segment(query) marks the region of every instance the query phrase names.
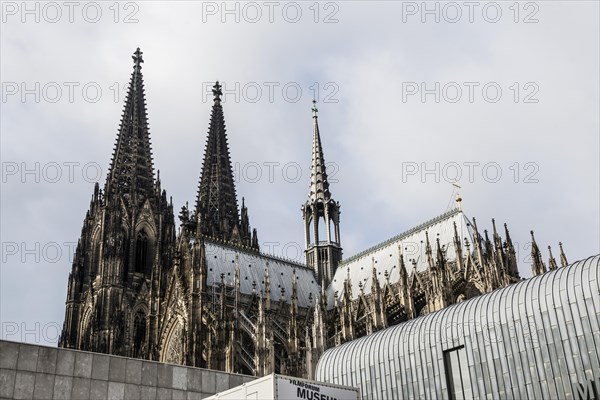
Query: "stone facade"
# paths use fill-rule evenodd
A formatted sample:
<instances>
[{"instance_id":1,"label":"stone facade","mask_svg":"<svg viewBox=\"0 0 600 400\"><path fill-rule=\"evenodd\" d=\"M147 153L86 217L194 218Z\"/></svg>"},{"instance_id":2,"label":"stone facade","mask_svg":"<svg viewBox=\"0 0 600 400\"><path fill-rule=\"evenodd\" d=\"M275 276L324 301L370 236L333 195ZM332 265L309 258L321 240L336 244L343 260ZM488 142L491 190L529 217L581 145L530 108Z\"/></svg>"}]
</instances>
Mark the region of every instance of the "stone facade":
<instances>
[{"instance_id":1,"label":"stone facade","mask_svg":"<svg viewBox=\"0 0 600 400\"><path fill-rule=\"evenodd\" d=\"M149 361L109 355L5 341L0 342L0 398L17 399L78 399L82 400L127 399L201 399L222 391L238 386L253 379L252 377L196 368L165 364Z\"/></svg>"},{"instance_id":2,"label":"stone facade","mask_svg":"<svg viewBox=\"0 0 600 400\"><path fill-rule=\"evenodd\" d=\"M220 84L213 87L214 99L195 208L181 207L177 235L172 205L153 170L141 67L142 55L138 48L134 56L134 68L108 177L103 190L96 184L69 276L64 326L59 345L63 347L260 376L275 373L312 378L318 357L329 348L520 280L515 250L506 224L503 238L492 220L492 234L479 230L475 219L467 219L457 197L457 208L348 259L343 259L340 229L340 203L334 200L328 183L316 106L313 106L313 134L311 175L308 199L302 206L307 261L306 265L260 253L257 231L251 228L245 202L238 206L225 127ZM544 273L546 267L533 237L532 256L534 274ZM557 261L550 255L549 268L557 268ZM560 263L567 264L561 245Z\"/></svg>"}]
</instances>

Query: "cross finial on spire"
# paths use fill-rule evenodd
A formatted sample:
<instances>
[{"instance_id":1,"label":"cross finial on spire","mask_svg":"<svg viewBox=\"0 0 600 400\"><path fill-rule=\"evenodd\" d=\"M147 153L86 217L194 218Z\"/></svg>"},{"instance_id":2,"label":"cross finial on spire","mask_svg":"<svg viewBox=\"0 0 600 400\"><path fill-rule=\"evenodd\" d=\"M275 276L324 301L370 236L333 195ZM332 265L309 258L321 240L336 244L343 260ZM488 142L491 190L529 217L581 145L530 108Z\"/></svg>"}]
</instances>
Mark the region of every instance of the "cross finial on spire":
<instances>
[{"instance_id":1,"label":"cross finial on spire","mask_svg":"<svg viewBox=\"0 0 600 400\"><path fill-rule=\"evenodd\" d=\"M212 90L214 97L215 102L220 101L221 99L222 94L221 87L222 87L219 83L217 80Z\"/></svg>"},{"instance_id":2,"label":"cross finial on spire","mask_svg":"<svg viewBox=\"0 0 600 400\"><path fill-rule=\"evenodd\" d=\"M141 69L141 65L140 64L144 62L142 57L143 51L142 53L139 47L138 47L134 53L134 54L132 57L134 61L136 70L137 69Z\"/></svg>"},{"instance_id":3,"label":"cross finial on spire","mask_svg":"<svg viewBox=\"0 0 600 400\"><path fill-rule=\"evenodd\" d=\"M316 104L316 100L313 100L312 103L313 103L312 110L313 114L313 118L317 118L318 116L318 110Z\"/></svg>"}]
</instances>

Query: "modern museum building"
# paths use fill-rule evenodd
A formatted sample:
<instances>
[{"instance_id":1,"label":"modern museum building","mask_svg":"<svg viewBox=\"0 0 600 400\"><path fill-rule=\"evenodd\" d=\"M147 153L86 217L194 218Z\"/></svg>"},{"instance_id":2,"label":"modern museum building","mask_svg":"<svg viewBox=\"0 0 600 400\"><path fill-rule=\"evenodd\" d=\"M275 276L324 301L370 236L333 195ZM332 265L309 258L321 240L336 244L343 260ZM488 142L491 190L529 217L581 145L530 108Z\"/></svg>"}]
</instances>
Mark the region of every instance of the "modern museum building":
<instances>
[{"instance_id":1,"label":"modern museum building","mask_svg":"<svg viewBox=\"0 0 600 400\"><path fill-rule=\"evenodd\" d=\"M471 299L330 349L318 360L316 380L360 388L363 399L443 398L458 399L598 399L600 387L600 254L589 258Z\"/></svg>"}]
</instances>

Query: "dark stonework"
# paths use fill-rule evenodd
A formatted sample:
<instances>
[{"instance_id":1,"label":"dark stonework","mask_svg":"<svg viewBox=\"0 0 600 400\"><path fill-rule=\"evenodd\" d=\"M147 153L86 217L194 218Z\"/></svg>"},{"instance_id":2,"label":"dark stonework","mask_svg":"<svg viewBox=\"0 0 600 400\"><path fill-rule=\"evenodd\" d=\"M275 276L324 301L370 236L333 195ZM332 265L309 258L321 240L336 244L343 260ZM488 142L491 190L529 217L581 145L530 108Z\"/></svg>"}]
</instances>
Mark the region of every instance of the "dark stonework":
<instances>
[{"instance_id":1,"label":"dark stonework","mask_svg":"<svg viewBox=\"0 0 600 400\"><path fill-rule=\"evenodd\" d=\"M141 67L143 54L138 49L134 55L134 66L109 172L103 190L96 184L84 222L67 285L65 320L59 346L69 348L259 376L275 373L312 378L318 357L328 348L520 280L514 248L507 229L503 240L494 228L492 239L479 234L475 221L469 222L470 242L457 232L456 219L463 211L413 229L424 234L426 269L417 270L415 260L405 260L401 249L393 272L377 270L375 256L366 278L357 279L357 266L343 259L340 235L340 204L332 198L327 175L316 106L313 106L313 129L310 191L302 210L306 247L306 266L259 253L257 231L251 229L244 199L239 210L221 100L221 87L217 82L213 89L214 97L195 209L182 208L178 235L172 205L154 170ZM93 380L91 385L58 377L52 390L57 394L76 392L94 397L131 395L145 397L145 393L129 385L157 386L156 396L177 396L186 389L214 391L226 386L204 371L188 372L175 366L138 363L116 357L109 359L72 353L24 353L17 360L10 354L3 355L1 366L18 363L35 373L38 358L38 372L63 373ZM453 253L436 237L430 240L428 232L434 224L445 223ZM236 254L234 259L212 271L222 255L207 254L207 247ZM533 251L534 273L543 273L546 269L534 239ZM289 274L283 278L269 274L269 265L276 263ZM29 375L3 375L3 379L29 380ZM378 249L365 251L367 262ZM291 282L286 292L281 279ZM551 257L550 268L557 268L557 262ZM252 256L256 262L249 266L246 259ZM567 264L561 248L561 265ZM251 266L253 273L240 274ZM111 379L108 385L97 380Z\"/></svg>"}]
</instances>

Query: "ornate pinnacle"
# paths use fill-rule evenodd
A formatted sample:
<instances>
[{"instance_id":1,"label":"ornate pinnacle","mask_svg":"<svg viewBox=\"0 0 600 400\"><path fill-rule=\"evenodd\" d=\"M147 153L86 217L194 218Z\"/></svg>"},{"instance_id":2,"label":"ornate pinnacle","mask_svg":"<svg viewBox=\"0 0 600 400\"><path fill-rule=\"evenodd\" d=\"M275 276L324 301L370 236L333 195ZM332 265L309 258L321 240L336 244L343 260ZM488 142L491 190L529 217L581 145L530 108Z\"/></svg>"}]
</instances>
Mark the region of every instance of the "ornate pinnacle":
<instances>
[{"instance_id":1,"label":"ornate pinnacle","mask_svg":"<svg viewBox=\"0 0 600 400\"><path fill-rule=\"evenodd\" d=\"M214 101L216 102L220 102L222 94L221 87L222 87L219 83L217 80L212 90L214 97Z\"/></svg>"},{"instance_id":2,"label":"ornate pinnacle","mask_svg":"<svg viewBox=\"0 0 600 400\"><path fill-rule=\"evenodd\" d=\"M140 64L144 62L142 57L143 51L142 53L139 47L138 47L132 57L134 61L136 70L140 70L141 69L141 65Z\"/></svg>"},{"instance_id":3,"label":"ornate pinnacle","mask_svg":"<svg viewBox=\"0 0 600 400\"><path fill-rule=\"evenodd\" d=\"M313 104L312 109L311 109L313 113L313 118L317 118L318 116L318 110L316 104L316 100L313 100L312 102Z\"/></svg>"},{"instance_id":4,"label":"ornate pinnacle","mask_svg":"<svg viewBox=\"0 0 600 400\"><path fill-rule=\"evenodd\" d=\"M552 252L550 244L548 247L549 255L549 266L550 270L554 270L558 268L555 258L554 259Z\"/></svg>"},{"instance_id":5,"label":"ornate pinnacle","mask_svg":"<svg viewBox=\"0 0 600 400\"><path fill-rule=\"evenodd\" d=\"M534 236L534 232L530 231L532 242L532 246L531 255L533 260L532 271L534 276L541 275L547 271L545 266L541 258L541 254L538 247Z\"/></svg>"},{"instance_id":6,"label":"ornate pinnacle","mask_svg":"<svg viewBox=\"0 0 600 400\"><path fill-rule=\"evenodd\" d=\"M568 264L568 262L565 254L563 249L562 242L559 242L560 252L560 257L561 265L562 267L566 267Z\"/></svg>"}]
</instances>

